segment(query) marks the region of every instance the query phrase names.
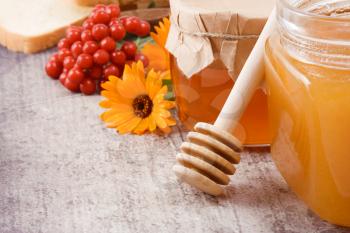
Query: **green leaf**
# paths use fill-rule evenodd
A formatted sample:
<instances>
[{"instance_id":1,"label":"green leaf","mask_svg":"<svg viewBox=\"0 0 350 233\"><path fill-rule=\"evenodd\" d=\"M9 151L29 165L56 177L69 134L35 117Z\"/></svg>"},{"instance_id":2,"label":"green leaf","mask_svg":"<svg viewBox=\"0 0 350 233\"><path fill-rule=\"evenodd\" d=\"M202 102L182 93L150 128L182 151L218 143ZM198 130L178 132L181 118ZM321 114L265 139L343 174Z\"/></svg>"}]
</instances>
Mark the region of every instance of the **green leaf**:
<instances>
[{"instance_id":1,"label":"green leaf","mask_svg":"<svg viewBox=\"0 0 350 233\"><path fill-rule=\"evenodd\" d=\"M168 89L168 90L167 94L163 97L167 100L175 100L175 95L173 91L173 85L171 80L163 80L163 85L167 85Z\"/></svg>"},{"instance_id":2,"label":"green leaf","mask_svg":"<svg viewBox=\"0 0 350 233\"><path fill-rule=\"evenodd\" d=\"M150 36L144 37L139 37L132 35L128 35L121 41L117 43L121 45L120 46L126 41L134 41L138 48L138 50L141 50L144 46L146 43L150 43L154 44L156 42Z\"/></svg>"},{"instance_id":3,"label":"green leaf","mask_svg":"<svg viewBox=\"0 0 350 233\"><path fill-rule=\"evenodd\" d=\"M175 100L175 97L174 92L170 91L172 92L168 92L164 97L166 100L173 101Z\"/></svg>"},{"instance_id":4,"label":"green leaf","mask_svg":"<svg viewBox=\"0 0 350 233\"><path fill-rule=\"evenodd\" d=\"M140 50L141 49L142 49L146 43L150 43L154 44L155 43L153 39L151 38L153 37L147 36L149 37L144 37L142 38L138 37L137 42L135 42Z\"/></svg>"},{"instance_id":5,"label":"green leaf","mask_svg":"<svg viewBox=\"0 0 350 233\"><path fill-rule=\"evenodd\" d=\"M170 80L163 80L162 84L163 82L163 85L167 85L169 89L169 87L170 85L172 89L172 81Z\"/></svg>"}]
</instances>

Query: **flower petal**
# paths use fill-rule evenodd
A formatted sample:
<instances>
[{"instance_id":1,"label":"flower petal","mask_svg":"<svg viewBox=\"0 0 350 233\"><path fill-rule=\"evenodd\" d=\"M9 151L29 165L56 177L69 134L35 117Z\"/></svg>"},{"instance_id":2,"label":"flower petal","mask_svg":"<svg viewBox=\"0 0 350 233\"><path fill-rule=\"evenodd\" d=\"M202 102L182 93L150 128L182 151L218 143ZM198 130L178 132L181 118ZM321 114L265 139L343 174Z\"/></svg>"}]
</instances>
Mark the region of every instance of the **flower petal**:
<instances>
[{"instance_id":1,"label":"flower petal","mask_svg":"<svg viewBox=\"0 0 350 233\"><path fill-rule=\"evenodd\" d=\"M163 133L168 134L171 132L171 128L170 127L166 127L164 128L160 128Z\"/></svg>"},{"instance_id":2,"label":"flower petal","mask_svg":"<svg viewBox=\"0 0 350 233\"><path fill-rule=\"evenodd\" d=\"M129 133L133 131L135 127L139 124L142 119L138 117L135 117L130 120L122 124L117 127L118 132L121 134Z\"/></svg>"},{"instance_id":3,"label":"flower petal","mask_svg":"<svg viewBox=\"0 0 350 233\"><path fill-rule=\"evenodd\" d=\"M150 70L147 76L146 83L146 87L148 94L151 99L155 98L154 97L159 91L162 87L162 81L160 77L159 73L157 73L152 70Z\"/></svg>"},{"instance_id":4,"label":"flower petal","mask_svg":"<svg viewBox=\"0 0 350 233\"><path fill-rule=\"evenodd\" d=\"M153 104L155 104L155 105L159 104L164 101L164 96L167 92L167 90L168 90L166 85L162 87L157 93L153 99Z\"/></svg>"},{"instance_id":5,"label":"flower petal","mask_svg":"<svg viewBox=\"0 0 350 233\"><path fill-rule=\"evenodd\" d=\"M111 108L112 104L113 103L109 100L104 100L100 102L99 105L100 107L105 108Z\"/></svg>"},{"instance_id":6,"label":"flower petal","mask_svg":"<svg viewBox=\"0 0 350 233\"><path fill-rule=\"evenodd\" d=\"M132 100L129 98L125 98L125 97L120 95L117 91L110 91L104 90L101 92L101 96L105 97L106 98L113 102L118 103L128 102Z\"/></svg>"},{"instance_id":7,"label":"flower petal","mask_svg":"<svg viewBox=\"0 0 350 233\"><path fill-rule=\"evenodd\" d=\"M120 113L113 116L108 119L108 121L104 121L107 123L107 127L112 128L116 128L122 124L123 124L137 117L132 113L134 112L126 112L124 113Z\"/></svg>"},{"instance_id":8,"label":"flower petal","mask_svg":"<svg viewBox=\"0 0 350 233\"><path fill-rule=\"evenodd\" d=\"M155 95L160 96L163 98L163 96L168 92L168 88L165 84L157 93L157 94Z\"/></svg>"},{"instance_id":9,"label":"flower petal","mask_svg":"<svg viewBox=\"0 0 350 233\"><path fill-rule=\"evenodd\" d=\"M107 111L102 113L100 116L100 118L104 121L105 121L109 118L118 113L117 112L115 109L111 109Z\"/></svg>"},{"instance_id":10,"label":"flower petal","mask_svg":"<svg viewBox=\"0 0 350 233\"><path fill-rule=\"evenodd\" d=\"M169 70L170 68L170 59L169 54L166 50L166 49L162 47L157 44L146 43L142 49L141 52L145 55L146 55L149 60L149 64L148 67L157 71L162 71Z\"/></svg>"},{"instance_id":11,"label":"flower petal","mask_svg":"<svg viewBox=\"0 0 350 233\"><path fill-rule=\"evenodd\" d=\"M156 122L153 116L153 114L152 114L148 117L149 125L149 131L152 132L156 129Z\"/></svg>"},{"instance_id":12,"label":"flower petal","mask_svg":"<svg viewBox=\"0 0 350 233\"><path fill-rule=\"evenodd\" d=\"M112 75L107 78L110 80L101 84L101 87L106 90L115 91L118 84L118 82L122 81L117 77Z\"/></svg>"},{"instance_id":13,"label":"flower petal","mask_svg":"<svg viewBox=\"0 0 350 233\"><path fill-rule=\"evenodd\" d=\"M104 112L101 116L102 120L107 123L109 122L122 121L122 120L127 118L131 116L135 116L133 112L130 111L126 112L117 112L119 111L115 109L111 109L111 110Z\"/></svg>"},{"instance_id":14,"label":"flower petal","mask_svg":"<svg viewBox=\"0 0 350 233\"><path fill-rule=\"evenodd\" d=\"M171 109L175 107L176 105L175 101L162 100L159 104L158 102L158 106L161 108L167 109Z\"/></svg>"},{"instance_id":15,"label":"flower petal","mask_svg":"<svg viewBox=\"0 0 350 233\"><path fill-rule=\"evenodd\" d=\"M168 126L172 126L176 125L176 120L174 118L170 117L168 118L166 118L165 121L166 121Z\"/></svg>"},{"instance_id":16,"label":"flower petal","mask_svg":"<svg viewBox=\"0 0 350 233\"><path fill-rule=\"evenodd\" d=\"M167 127L167 123L166 122L163 118L156 114L152 114L154 117L156 121L156 123L159 128L163 128Z\"/></svg>"},{"instance_id":17,"label":"flower petal","mask_svg":"<svg viewBox=\"0 0 350 233\"><path fill-rule=\"evenodd\" d=\"M161 72L161 75L160 75L163 80L171 80L171 75L170 70L165 70L167 71Z\"/></svg>"},{"instance_id":18,"label":"flower petal","mask_svg":"<svg viewBox=\"0 0 350 233\"><path fill-rule=\"evenodd\" d=\"M138 134L142 134L148 129L149 125L149 119L147 118L143 118L145 119L142 119L140 123L137 125L133 131L134 133Z\"/></svg>"},{"instance_id":19,"label":"flower petal","mask_svg":"<svg viewBox=\"0 0 350 233\"><path fill-rule=\"evenodd\" d=\"M163 18L163 22L162 20L159 24L159 26L155 26L154 28L157 33L155 33L151 32L150 34L153 39L157 42L156 43L162 47L165 47L166 42L167 38L170 28L170 22L168 18Z\"/></svg>"},{"instance_id":20,"label":"flower petal","mask_svg":"<svg viewBox=\"0 0 350 233\"><path fill-rule=\"evenodd\" d=\"M153 113L164 118L167 118L171 116L170 110L169 112L166 108L163 108L156 104L156 105L153 106Z\"/></svg>"},{"instance_id":21,"label":"flower petal","mask_svg":"<svg viewBox=\"0 0 350 233\"><path fill-rule=\"evenodd\" d=\"M127 65L126 65L124 69L123 80L117 85L117 89L121 96L125 98L131 98L133 99L140 95L148 93L146 92L145 81L145 76L142 62L140 61L137 63L133 63L131 67Z\"/></svg>"}]
</instances>

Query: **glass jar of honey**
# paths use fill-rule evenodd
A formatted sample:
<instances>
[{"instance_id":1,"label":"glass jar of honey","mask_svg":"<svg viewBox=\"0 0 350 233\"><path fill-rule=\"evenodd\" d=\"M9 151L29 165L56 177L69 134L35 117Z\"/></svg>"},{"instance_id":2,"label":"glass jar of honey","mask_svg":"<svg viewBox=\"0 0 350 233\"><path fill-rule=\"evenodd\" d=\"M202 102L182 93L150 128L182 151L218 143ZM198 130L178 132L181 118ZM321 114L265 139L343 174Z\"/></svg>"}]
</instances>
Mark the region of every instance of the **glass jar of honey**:
<instances>
[{"instance_id":1,"label":"glass jar of honey","mask_svg":"<svg viewBox=\"0 0 350 233\"><path fill-rule=\"evenodd\" d=\"M208 67L188 78L180 71L174 58L171 58L172 75L179 119L190 130L198 122L206 122L213 123L219 114L234 84L233 80L226 69L221 68ZM270 140L267 110L267 98L263 89L259 88L256 92L241 119L240 122L233 133L246 145L255 146L270 145Z\"/></svg>"},{"instance_id":2,"label":"glass jar of honey","mask_svg":"<svg viewBox=\"0 0 350 233\"><path fill-rule=\"evenodd\" d=\"M272 131L273 142L271 148L272 156L279 170L293 191L317 214L322 218L332 223L350 227L350 145L349 141L350 129L350 0L335 0L331 1L315 0L311 1L305 0L279 0L277 6L278 29L269 39L266 44L266 74L270 123Z\"/></svg>"},{"instance_id":3,"label":"glass jar of honey","mask_svg":"<svg viewBox=\"0 0 350 233\"><path fill-rule=\"evenodd\" d=\"M255 0L236 1L224 0L219 3L209 0L171 0L170 4L171 12L171 26L166 46L173 56L171 58L171 70L179 118L187 128L191 129L198 122L206 122L213 123L218 115L229 94L240 71L243 66L261 31L274 4L274 0L259 1ZM256 92L234 133L245 145L269 145L271 141L269 130L267 114L267 99L262 87L255 91Z\"/></svg>"}]
</instances>

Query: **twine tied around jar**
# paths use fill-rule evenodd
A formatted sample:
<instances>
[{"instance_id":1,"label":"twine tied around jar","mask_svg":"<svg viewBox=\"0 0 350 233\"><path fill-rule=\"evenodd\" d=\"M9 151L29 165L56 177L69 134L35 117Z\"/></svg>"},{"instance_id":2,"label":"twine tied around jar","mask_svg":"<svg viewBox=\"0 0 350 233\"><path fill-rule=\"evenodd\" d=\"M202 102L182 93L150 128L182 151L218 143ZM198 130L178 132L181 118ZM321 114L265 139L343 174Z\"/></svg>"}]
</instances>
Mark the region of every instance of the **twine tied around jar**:
<instances>
[{"instance_id":1,"label":"twine tied around jar","mask_svg":"<svg viewBox=\"0 0 350 233\"><path fill-rule=\"evenodd\" d=\"M204 32L194 32L188 31L182 28L176 23L174 23L175 26L180 33L186 34L192 36L204 37L209 38L216 38L223 39L229 41L234 41L250 39L256 39L260 36L258 35L235 35L223 33ZM175 22L177 21L172 21Z\"/></svg>"}]
</instances>

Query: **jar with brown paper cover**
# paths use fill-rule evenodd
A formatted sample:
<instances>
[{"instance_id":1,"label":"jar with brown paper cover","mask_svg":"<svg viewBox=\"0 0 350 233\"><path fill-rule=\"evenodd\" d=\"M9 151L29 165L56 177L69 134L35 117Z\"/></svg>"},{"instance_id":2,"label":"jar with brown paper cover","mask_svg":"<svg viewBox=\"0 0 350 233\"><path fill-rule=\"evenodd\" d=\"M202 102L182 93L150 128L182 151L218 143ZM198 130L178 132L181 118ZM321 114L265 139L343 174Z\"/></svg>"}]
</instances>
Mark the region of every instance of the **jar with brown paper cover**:
<instances>
[{"instance_id":1,"label":"jar with brown paper cover","mask_svg":"<svg viewBox=\"0 0 350 233\"><path fill-rule=\"evenodd\" d=\"M260 33L274 4L274 0L262 1L257 0L235 1L225 0L218 2L207 0L202 1L190 0L171 0L171 25L166 46L171 54L171 70L179 117L183 124L190 129L199 121L213 123L218 115L233 86L236 79ZM254 146L261 145L269 145L271 141L267 113L267 101L263 86L261 86L256 92L234 133L246 145Z\"/></svg>"}]
</instances>

